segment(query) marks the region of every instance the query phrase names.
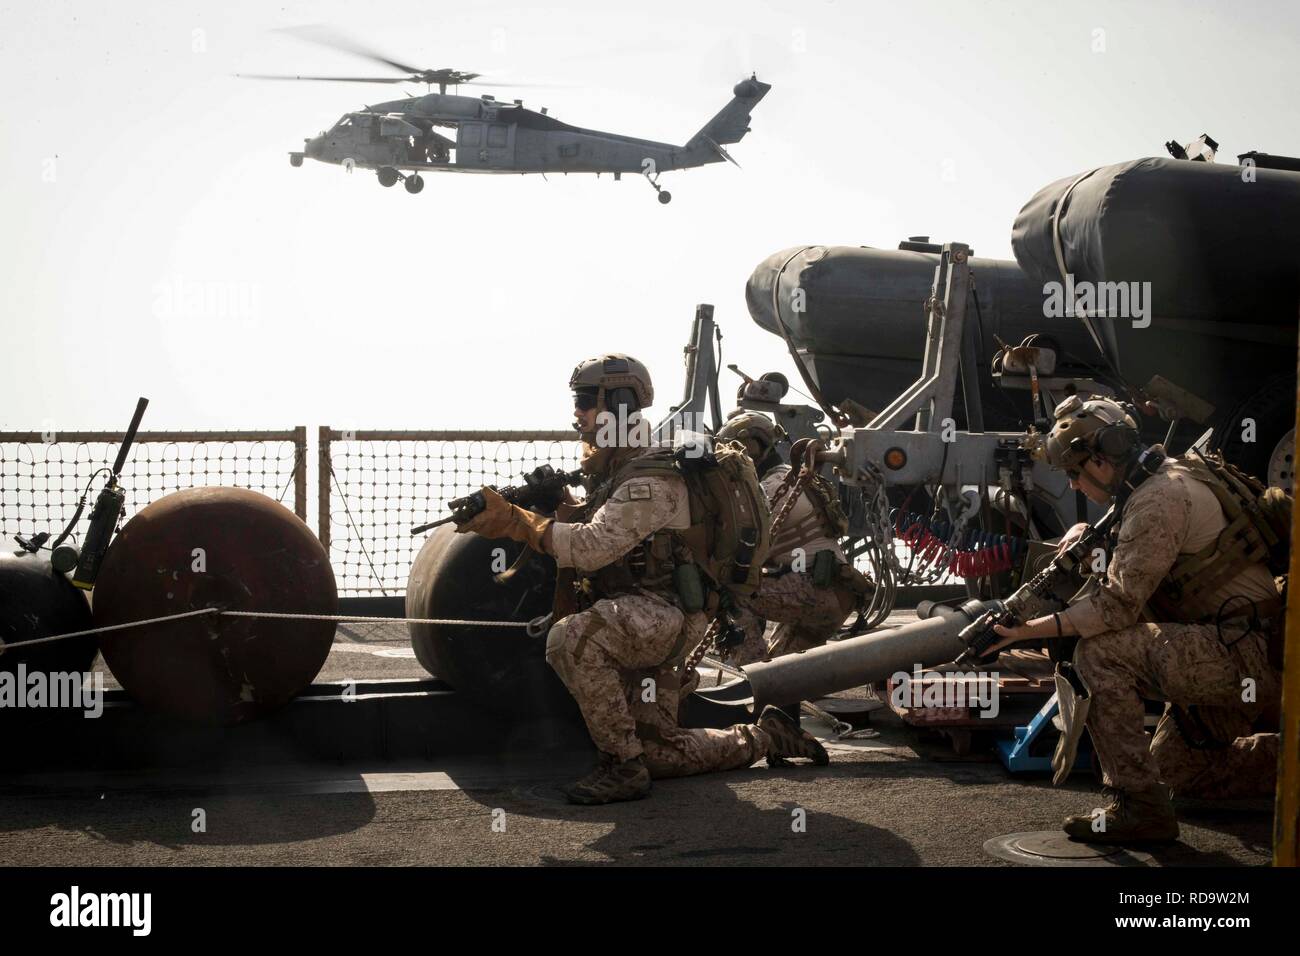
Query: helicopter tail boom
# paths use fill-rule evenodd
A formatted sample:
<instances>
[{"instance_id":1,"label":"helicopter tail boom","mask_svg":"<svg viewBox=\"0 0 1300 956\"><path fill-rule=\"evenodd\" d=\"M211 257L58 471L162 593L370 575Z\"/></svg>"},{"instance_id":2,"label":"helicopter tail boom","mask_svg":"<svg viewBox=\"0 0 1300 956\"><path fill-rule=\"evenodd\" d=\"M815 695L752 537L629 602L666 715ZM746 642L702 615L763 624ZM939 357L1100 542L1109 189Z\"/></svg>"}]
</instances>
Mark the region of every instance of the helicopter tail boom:
<instances>
[{"instance_id":1,"label":"helicopter tail boom","mask_svg":"<svg viewBox=\"0 0 1300 956\"><path fill-rule=\"evenodd\" d=\"M710 154L718 159L730 159L719 147L739 142L749 130L749 123L752 110L771 88L769 84L750 78L739 83L733 90L733 99L697 133L686 145L686 149Z\"/></svg>"}]
</instances>

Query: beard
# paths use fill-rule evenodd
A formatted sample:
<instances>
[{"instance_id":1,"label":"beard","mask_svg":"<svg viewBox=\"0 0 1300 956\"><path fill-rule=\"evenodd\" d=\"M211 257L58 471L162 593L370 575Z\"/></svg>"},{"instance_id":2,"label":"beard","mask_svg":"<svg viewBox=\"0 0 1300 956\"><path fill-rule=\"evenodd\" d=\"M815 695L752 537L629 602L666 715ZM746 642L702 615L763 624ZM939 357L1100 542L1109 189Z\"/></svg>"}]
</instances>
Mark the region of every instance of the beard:
<instances>
[{"instance_id":1,"label":"beard","mask_svg":"<svg viewBox=\"0 0 1300 956\"><path fill-rule=\"evenodd\" d=\"M580 464L580 469L584 474L597 475L604 473L607 469L617 449L610 447L599 447L594 442L594 435L590 436L584 435L582 441L582 448Z\"/></svg>"}]
</instances>

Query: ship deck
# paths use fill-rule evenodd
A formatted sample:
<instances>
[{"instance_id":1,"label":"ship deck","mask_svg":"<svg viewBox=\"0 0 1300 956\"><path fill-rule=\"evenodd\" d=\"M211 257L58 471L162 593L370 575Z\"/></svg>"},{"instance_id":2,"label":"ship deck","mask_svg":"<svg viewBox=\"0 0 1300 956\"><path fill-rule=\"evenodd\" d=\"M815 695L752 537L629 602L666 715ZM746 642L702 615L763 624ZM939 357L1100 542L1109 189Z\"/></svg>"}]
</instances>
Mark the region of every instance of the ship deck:
<instances>
[{"instance_id":1,"label":"ship deck","mask_svg":"<svg viewBox=\"0 0 1300 956\"><path fill-rule=\"evenodd\" d=\"M830 767L754 768L657 783L646 801L600 807L568 806L557 787L588 769L590 752L571 750L532 756L468 753L429 760L359 760L240 766L192 766L161 770L82 770L64 768L9 774L0 779L0 865L336 865L340 864L539 865L562 863L652 865L1015 865L984 850L985 842L1015 832L1056 830L1065 815L1097 806L1100 788L1086 772L1055 789L1045 777L1012 777L985 747L960 757L937 732L906 725L885 708L870 715L878 738L840 741L826 723L805 717L804 726L823 740L833 756ZM1107 865L1261 866L1271 859L1271 800L1220 803L1181 802L1182 839L1176 845L1106 858ZM386 680L427 677L413 657L403 625L342 625L319 681ZM194 833L192 822L201 808L207 831ZM890 623L903 624L912 613L899 610ZM474 736L473 721L456 732ZM805 828L794 827L802 809Z\"/></svg>"}]
</instances>

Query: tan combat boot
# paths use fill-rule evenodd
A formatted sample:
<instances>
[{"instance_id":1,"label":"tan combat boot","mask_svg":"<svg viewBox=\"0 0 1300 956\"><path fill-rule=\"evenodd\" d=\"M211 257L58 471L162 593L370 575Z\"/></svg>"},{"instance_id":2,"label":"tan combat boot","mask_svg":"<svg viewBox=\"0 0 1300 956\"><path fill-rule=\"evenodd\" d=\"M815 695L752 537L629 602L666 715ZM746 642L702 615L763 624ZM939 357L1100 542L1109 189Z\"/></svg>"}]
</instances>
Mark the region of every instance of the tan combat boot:
<instances>
[{"instance_id":1,"label":"tan combat boot","mask_svg":"<svg viewBox=\"0 0 1300 956\"><path fill-rule=\"evenodd\" d=\"M1103 788L1103 793L1109 798L1108 803L1097 812L1067 817L1063 829L1071 838L1090 843L1116 844L1150 842L1172 842L1178 838L1179 828L1167 788L1161 783L1138 791L1125 791L1109 787Z\"/></svg>"},{"instance_id":2,"label":"tan combat boot","mask_svg":"<svg viewBox=\"0 0 1300 956\"><path fill-rule=\"evenodd\" d=\"M798 722L776 706L767 705L756 724L767 733L771 741L771 749L766 757L769 766L782 765L785 757L801 757L811 760L815 765L824 766L829 763L829 755L820 742L802 730Z\"/></svg>"},{"instance_id":3,"label":"tan combat boot","mask_svg":"<svg viewBox=\"0 0 1300 956\"><path fill-rule=\"evenodd\" d=\"M572 803L590 805L639 799L648 795L651 789L651 776L641 755L626 761L620 761L612 755L601 752L598 766L585 777L563 790L567 798Z\"/></svg>"}]
</instances>

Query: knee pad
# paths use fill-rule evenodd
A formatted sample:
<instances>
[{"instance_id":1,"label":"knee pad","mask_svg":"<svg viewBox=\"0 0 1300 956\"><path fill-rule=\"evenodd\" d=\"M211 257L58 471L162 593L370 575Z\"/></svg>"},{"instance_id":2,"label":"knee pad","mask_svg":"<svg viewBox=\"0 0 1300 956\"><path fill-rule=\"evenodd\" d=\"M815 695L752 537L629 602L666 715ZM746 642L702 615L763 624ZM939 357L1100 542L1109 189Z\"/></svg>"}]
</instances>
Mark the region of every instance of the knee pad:
<instances>
[{"instance_id":1,"label":"knee pad","mask_svg":"<svg viewBox=\"0 0 1300 956\"><path fill-rule=\"evenodd\" d=\"M568 619L566 618L552 625L548 632L545 647L545 659L552 668L557 670L568 662Z\"/></svg>"}]
</instances>

